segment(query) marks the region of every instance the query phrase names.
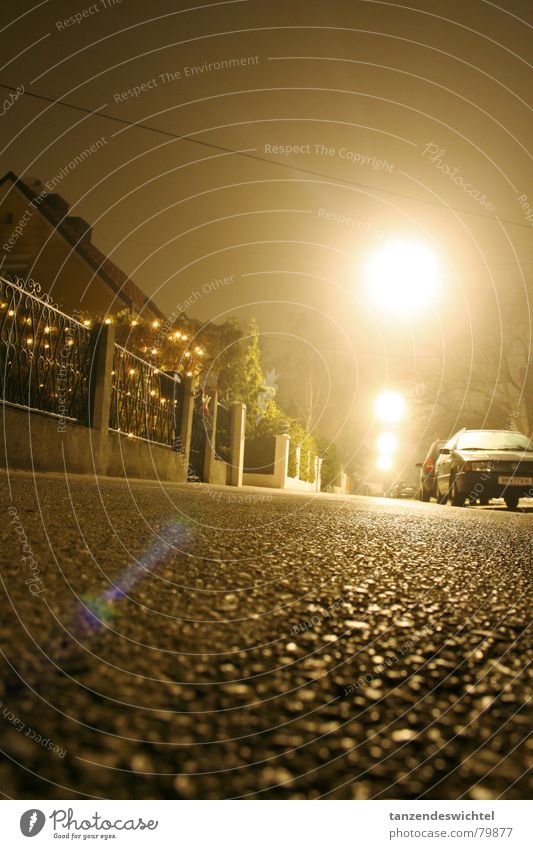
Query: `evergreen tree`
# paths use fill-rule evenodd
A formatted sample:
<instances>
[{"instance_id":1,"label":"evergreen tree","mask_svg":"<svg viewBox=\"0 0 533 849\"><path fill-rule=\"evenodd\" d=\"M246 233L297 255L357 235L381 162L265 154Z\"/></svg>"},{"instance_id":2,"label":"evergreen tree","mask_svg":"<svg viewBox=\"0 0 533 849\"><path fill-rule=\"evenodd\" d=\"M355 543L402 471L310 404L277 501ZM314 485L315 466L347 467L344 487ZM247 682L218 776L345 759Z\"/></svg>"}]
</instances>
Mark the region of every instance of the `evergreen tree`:
<instances>
[{"instance_id":1,"label":"evergreen tree","mask_svg":"<svg viewBox=\"0 0 533 849\"><path fill-rule=\"evenodd\" d=\"M259 339L259 330L255 318L249 324L249 340L244 359L244 384L242 401L247 405L247 422L250 430L255 430L258 423L260 411L260 398L264 388L265 380L261 365L261 355Z\"/></svg>"}]
</instances>

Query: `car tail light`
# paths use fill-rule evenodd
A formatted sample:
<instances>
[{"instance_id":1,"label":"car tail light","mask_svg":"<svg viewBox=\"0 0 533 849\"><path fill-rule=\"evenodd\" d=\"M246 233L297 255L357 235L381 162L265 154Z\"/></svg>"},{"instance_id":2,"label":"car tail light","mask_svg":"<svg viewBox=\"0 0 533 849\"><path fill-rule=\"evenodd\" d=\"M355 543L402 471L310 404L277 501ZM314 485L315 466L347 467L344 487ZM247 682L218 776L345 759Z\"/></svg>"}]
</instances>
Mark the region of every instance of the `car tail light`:
<instances>
[{"instance_id":1,"label":"car tail light","mask_svg":"<svg viewBox=\"0 0 533 849\"><path fill-rule=\"evenodd\" d=\"M463 471L466 472L470 472L473 470L472 463L473 462L468 461L464 463L463 467Z\"/></svg>"},{"instance_id":2,"label":"car tail light","mask_svg":"<svg viewBox=\"0 0 533 849\"><path fill-rule=\"evenodd\" d=\"M429 472L433 471L435 465L434 461L432 457L428 457L425 462L424 465L424 471Z\"/></svg>"}]
</instances>

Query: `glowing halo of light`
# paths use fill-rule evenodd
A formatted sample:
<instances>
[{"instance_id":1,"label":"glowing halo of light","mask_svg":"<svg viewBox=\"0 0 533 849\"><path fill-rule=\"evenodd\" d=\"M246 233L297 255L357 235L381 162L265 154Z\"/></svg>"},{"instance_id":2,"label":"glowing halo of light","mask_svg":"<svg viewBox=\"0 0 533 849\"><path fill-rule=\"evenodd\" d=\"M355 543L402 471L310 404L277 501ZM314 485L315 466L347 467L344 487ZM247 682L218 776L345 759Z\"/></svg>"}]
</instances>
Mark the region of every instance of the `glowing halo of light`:
<instances>
[{"instance_id":1,"label":"glowing halo of light","mask_svg":"<svg viewBox=\"0 0 533 849\"><path fill-rule=\"evenodd\" d=\"M399 421L405 416L406 405L402 395L395 391L391 390L385 390L376 398L374 406L376 415L381 421L385 422L394 423Z\"/></svg>"},{"instance_id":2,"label":"glowing halo of light","mask_svg":"<svg viewBox=\"0 0 533 849\"><path fill-rule=\"evenodd\" d=\"M397 438L394 433L384 432L377 439L376 443L379 454L383 456L393 454L397 450L398 444Z\"/></svg>"},{"instance_id":3,"label":"glowing halo of light","mask_svg":"<svg viewBox=\"0 0 533 849\"><path fill-rule=\"evenodd\" d=\"M434 253L428 245L413 239L399 238L385 244L369 257L364 266L364 277L369 298L381 309L392 314L406 316L418 313L434 299L441 285L441 269Z\"/></svg>"}]
</instances>

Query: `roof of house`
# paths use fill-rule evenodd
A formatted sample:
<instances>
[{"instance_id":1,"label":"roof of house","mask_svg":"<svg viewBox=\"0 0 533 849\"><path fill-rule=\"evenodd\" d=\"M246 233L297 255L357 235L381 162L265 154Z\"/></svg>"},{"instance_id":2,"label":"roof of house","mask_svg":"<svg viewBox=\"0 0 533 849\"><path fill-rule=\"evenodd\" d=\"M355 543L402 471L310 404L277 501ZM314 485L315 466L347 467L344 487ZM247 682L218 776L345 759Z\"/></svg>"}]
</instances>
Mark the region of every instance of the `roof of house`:
<instances>
[{"instance_id":1,"label":"roof of house","mask_svg":"<svg viewBox=\"0 0 533 849\"><path fill-rule=\"evenodd\" d=\"M83 219L61 214L62 209L68 210L68 204L58 195L45 196L41 202L35 202L40 197L31 188L13 173L9 170L0 181L0 186L10 180L34 206L69 244L91 267L97 275L101 278L133 309L137 311L148 308L158 318L166 317L152 300L140 289L128 275L119 268L90 241L91 227ZM54 204L48 200L53 197Z\"/></svg>"}]
</instances>

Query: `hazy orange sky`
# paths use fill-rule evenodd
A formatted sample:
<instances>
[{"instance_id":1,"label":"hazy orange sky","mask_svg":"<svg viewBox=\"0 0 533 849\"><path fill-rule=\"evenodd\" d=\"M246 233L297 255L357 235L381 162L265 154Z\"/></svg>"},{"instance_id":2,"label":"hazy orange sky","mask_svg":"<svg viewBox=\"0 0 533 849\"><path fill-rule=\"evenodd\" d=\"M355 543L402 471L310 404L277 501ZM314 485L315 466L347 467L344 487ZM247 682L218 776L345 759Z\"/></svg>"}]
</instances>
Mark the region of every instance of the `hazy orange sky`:
<instances>
[{"instance_id":1,"label":"hazy orange sky","mask_svg":"<svg viewBox=\"0 0 533 849\"><path fill-rule=\"evenodd\" d=\"M140 2L136 0L23 3L2 3L3 65L0 82L27 91L2 118L1 173L12 170L25 180L52 180L79 153L100 138L106 141L100 150L60 180L56 189L72 204L73 212L94 223L93 241L168 312L200 292L188 312L203 319L256 316L264 332L291 332L302 307L336 329L339 347L353 357L354 370L385 383L392 357L440 356L457 333L466 333L482 302L497 315L514 287L523 309L528 311L532 271L533 175L529 145L533 130L529 101L533 6L525 0L420 1L404 6L379 0L328 2L230 0L220 3ZM431 315L407 326L389 321L366 301L360 272L365 260L387 237L408 235L431 244L444 268L444 290ZM231 283L203 294L204 283L231 276ZM96 112L91 114L29 95L33 94Z\"/></svg>"}]
</instances>

